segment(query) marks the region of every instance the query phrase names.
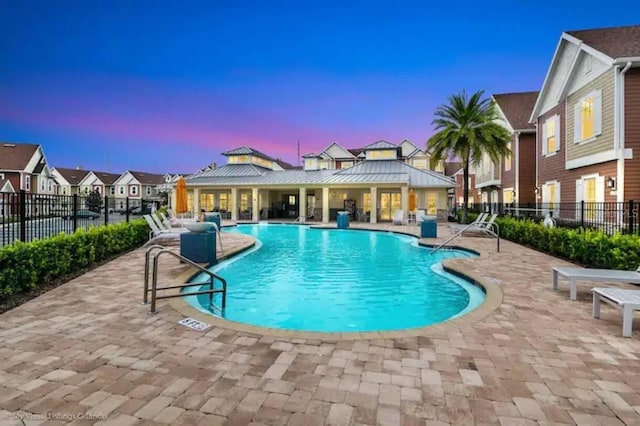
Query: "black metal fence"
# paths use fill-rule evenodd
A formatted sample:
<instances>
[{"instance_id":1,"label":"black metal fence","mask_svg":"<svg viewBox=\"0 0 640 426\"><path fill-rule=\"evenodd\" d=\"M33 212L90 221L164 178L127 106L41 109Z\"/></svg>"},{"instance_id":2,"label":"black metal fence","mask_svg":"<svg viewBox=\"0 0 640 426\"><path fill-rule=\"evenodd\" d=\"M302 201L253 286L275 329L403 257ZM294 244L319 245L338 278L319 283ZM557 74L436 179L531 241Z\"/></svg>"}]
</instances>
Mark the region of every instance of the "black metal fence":
<instances>
[{"instance_id":1,"label":"black metal fence","mask_svg":"<svg viewBox=\"0 0 640 426\"><path fill-rule=\"evenodd\" d=\"M104 197L95 194L83 195L52 195L28 193L23 190L17 193L0 193L0 247L11 244L16 241L28 242L37 239L43 239L62 233L73 233L78 229L124 222L128 222L133 217L148 213L154 208L159 207L159 200Z\"/></svg>"},{"instance_id":2,"label":"black metal fence","mask_svg":"<svg viewBox=\"0 0 640 426\"><path fill-rule=\"evenodd\" d=\"M470 206L468 210L476 213L483 212L496 213L521 218L529 218L542 221L549 213L554 220L557 226L575 228L581 227L601 230L609 234L619 233L634 234L640 234L640 202L631 201L621 202L582 202L575 203L527 203L523 204L509 203L505 204L491 203L474 204ZM455 209L460 209L462 205L458 205Z\"/></svg>"}]
</instances>

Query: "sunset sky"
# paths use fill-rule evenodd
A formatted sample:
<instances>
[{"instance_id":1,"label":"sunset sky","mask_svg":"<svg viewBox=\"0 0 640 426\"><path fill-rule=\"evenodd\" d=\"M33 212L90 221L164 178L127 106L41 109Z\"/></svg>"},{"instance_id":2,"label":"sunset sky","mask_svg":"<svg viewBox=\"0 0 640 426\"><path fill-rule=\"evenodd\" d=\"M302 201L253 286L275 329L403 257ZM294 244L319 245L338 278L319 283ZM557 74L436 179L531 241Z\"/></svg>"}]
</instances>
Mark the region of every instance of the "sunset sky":
<instances>
[{"instance_id":1,"label":"sunset sky","mask_svg":"<svg viewBox=\"0 0 640 426\"><path fill-rule=\"evenodd\" d=\"M212 162L223 163L220 152L246 144L297 165L296 144L299 139L302 153L321 150L334 141L353 149L380 139L398 143L406 137L422 148L431 133L432 111L454 91L486 89L487 93L539 90L562 30L640 24L640 8L635 1L598 2L588 1L402 2L351 1L347 2L263 1L224 2L112 1L0 1L0 141L41 143L51 165L117 172L132 170L190 173Z\"/></svg>"}]
</instances>

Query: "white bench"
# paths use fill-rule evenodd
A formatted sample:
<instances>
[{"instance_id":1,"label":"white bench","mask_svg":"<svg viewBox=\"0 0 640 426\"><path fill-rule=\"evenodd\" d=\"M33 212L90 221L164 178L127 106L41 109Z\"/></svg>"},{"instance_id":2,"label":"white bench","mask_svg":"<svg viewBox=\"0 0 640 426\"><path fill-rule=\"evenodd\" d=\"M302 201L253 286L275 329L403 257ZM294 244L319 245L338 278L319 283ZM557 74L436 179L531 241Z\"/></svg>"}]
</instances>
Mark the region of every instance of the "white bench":
<instances>
[{"instance_id":1,"label":"white bench","mask_svg":"<svg viewBox=\"0 0 640 426\"><path fill-rule=\"evenodd\" d=\"M552 271L553 276L552 283L553 290L558 290L558 280L559 276L567 277L570 283L570 300L576 300L577 292L577 281L581 280L601 282L619 282L640 284L640 267L635 271L600 269L595 269L576 267L553 266Z\"/></svg>"},{"instance_id":2,"label":"white bench","mask_svg":"<svg viewBox=\"0 0 640 426\"><path fill-rule=\"evenodd\" d=\"M623 337L632 337L633 312L640 309L640 290L631 290L612 288L603 288L599 287L592 289L593 295L593 318L600 318L600 312L601 300L613 306L620 307L623 311Z\"/></svg>"}]
</instances>

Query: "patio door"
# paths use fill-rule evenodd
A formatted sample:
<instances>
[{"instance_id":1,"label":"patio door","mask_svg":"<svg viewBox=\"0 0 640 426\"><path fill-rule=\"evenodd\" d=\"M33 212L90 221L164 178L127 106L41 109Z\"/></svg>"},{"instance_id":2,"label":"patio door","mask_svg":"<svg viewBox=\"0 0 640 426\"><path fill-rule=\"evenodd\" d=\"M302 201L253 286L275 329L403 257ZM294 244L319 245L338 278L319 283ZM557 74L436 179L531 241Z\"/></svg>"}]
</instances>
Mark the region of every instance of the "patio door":
<instances>
[{"instance_id":1,"label":"patio door","mask_svg":"<svg viewBox=\"0 0 640 426\"><path fill-rule=\"evenodd\" d=\"M401 209L401 193L384 193L384 192L380 194L380 220L385 221L390 221L393 219L393 215L395 211Z\"/></svg>"}]
</instances>

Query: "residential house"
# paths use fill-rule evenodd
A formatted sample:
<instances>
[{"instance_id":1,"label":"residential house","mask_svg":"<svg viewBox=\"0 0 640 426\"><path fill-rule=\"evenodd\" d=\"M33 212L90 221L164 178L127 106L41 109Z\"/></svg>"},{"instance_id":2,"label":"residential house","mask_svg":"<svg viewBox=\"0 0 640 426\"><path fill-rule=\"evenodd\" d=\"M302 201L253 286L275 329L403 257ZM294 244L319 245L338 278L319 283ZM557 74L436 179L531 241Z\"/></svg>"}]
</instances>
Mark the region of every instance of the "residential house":
<instances>
[{"instance_id":1,"label":"residential house","mask_svg":"<svg viewBox=\"0 0 640 426\"><path fill-rule=\"evenodd\" d=\"M57 193L60 195L72 195L80 193L80 183L87 175L90 171L79 168L71 168L53 167L51 172L57 183Z\"/></svg>"},{"instance_id":2,"label":"residential house","mask_svg":"<svg viewBox=\"0 0 640 426\"><path fill-rule=\"evenodd\" d=\"M78 192L84 195L96 191L103 196L114 198L116 194L115 183L121 175L112 173L97 171L89 171L79 184L80 192Z\"/></svg>"},{"instance_id":3,"label":"residential house","mask_svg":"<svg viewBox=\"0 0 640 426\"><path fill-rule=\"evenodd\" d=\"M627 200L640 200L640 25L633 26L571 31L564 32L561 36L529 121L537 125L537 155L536 184L539 201L546 203L603 202L621 202ZM597 214L594 210L587 213L591 216Z\"/></svg>"},{"instance_id":4,"label":"residential house","mask_svg":"<svg viewBox=\"0 0 640 426\"><path fill-rule=\"evenodd\" d=\"M522 92L492 95L492 99L495 103L499 117L497 122L509 131L511 138L508 144L511 154L503 157L495 164L487 153L483 154L476 171L475 182L478 200L484 203L499 204L515 204L535 203L536 135L536 129L533 123L528 122L539 92Z\"/></svg>"},{"instance_id":5,"label":"residential house","mask_svg":"<svg viewBox=\"0 0 640 426\"><path fill-rule=\"evenodd\" d=\"M456 187L450 191L452 201L450 203L450 207L457 206L462 206L464 203L464 170L462 167L461 163L456 163L459 167L452 175L446 174L452 177L456 183ZM468 185L469 192L468 197L468 208L480 202L480 198L476 196L476 177L476 167L471 164L469 168Z\"/></svg>"},{"instance_id":6,"label":"residential house","mask_svg":"<svg viewBox=\"0 0 640 426\"><path fill-rule=\"evenodd\" d=\"M424 209L427 214L445 218L447 210L447 190L455 186L453 179L431 170L417 168L407 164L402 156L402 147L385 141L379 141L356 150L348 150L334 143L320 153L304 155L304 169L285 168L271 157L249 147L242 147L222 153L227 157L227 164L213 170L192 175L185 178L188 190L188 206L191 211L198 212L211 206L234 220L241 219L298 218L302 221L312 218L325 223L335 219L338 211L349 210L353 213L352 219L365 218L372 223L380 221L391 221L398 210L402 211L405 219L409 217L409 195L411 190L415 194L418 209ZM175 198L171 196L173 208Z\"/></svg>"},{"instance_id":7,"label":"residential house","mask_svg":"<svg viewBox=\"0 0 640 426\"><path fill-rule=\"evenodd\" d=\"M141 206L143 198L145 200L160 202L162 199L158 192L157 187L165 182L165 175L134 171L126 171L113 182L115 196L115 211L126 211L126 199L129 198L129 207Z\"/></svg>"}]
</instances>

